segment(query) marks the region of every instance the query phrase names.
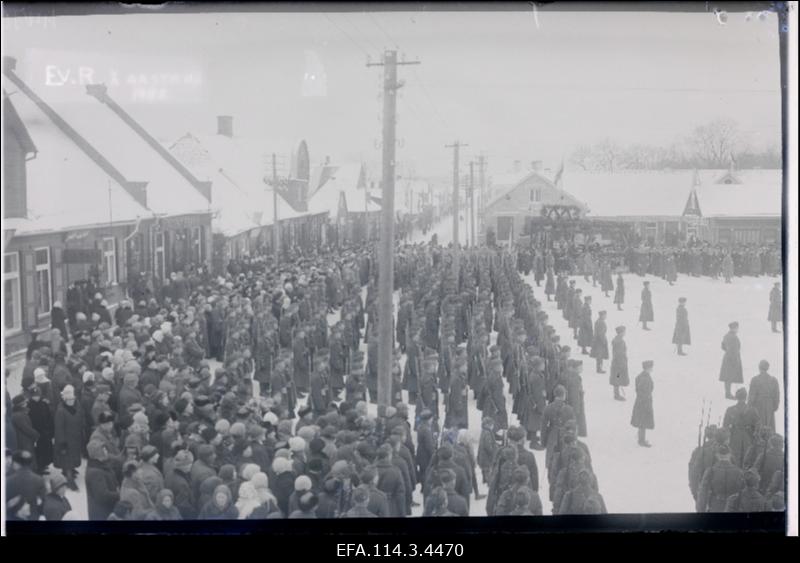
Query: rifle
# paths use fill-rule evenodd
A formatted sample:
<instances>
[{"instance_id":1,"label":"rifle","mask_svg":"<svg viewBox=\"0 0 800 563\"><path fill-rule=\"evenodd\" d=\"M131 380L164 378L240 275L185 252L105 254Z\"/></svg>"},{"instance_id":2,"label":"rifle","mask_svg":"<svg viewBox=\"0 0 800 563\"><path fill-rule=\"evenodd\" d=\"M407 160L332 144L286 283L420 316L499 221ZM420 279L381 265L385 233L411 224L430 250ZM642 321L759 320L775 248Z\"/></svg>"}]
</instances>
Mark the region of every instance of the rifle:
<instances>
[{"instance_id":1,"label":"rifle","mask_svg":"<svg viewBox=\"0 0 800 563\"><path fill-rule=\"evenodd\" d=\"M700 420L698 428L698 447L700 447L702 443L703 420L705 412L705 398L703 398L702 403Z\"/></svg>"}]
</instances>

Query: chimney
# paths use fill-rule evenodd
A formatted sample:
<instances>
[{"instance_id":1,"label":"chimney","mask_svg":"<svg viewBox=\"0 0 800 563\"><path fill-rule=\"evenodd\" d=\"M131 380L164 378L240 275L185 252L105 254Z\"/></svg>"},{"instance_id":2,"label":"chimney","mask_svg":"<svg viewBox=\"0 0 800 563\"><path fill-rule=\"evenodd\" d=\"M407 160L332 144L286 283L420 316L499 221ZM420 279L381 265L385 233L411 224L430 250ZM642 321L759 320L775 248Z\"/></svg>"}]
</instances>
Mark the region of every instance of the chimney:
<instances>
[{"instance_id":1,"label":"chimney","mask_svg":"<svg viewBox=\"0 0 800 563\"><path fill-rule=\"evenodd\" d=\"M531 170L538 173L541 172L542 168L542 161L540 160L535 160L531 162Z\"/></svg>"},{"instance_id":2,"label":"chimney","mask_svg":"<svg viewBox=\"0 0 800 563\"><path fill-rule=\"evenodd\" d=\"M217 121L218 127L217 134L232 138L233 134L233 116L222 115L217 117Z\"/></svg>"}]
</instances>

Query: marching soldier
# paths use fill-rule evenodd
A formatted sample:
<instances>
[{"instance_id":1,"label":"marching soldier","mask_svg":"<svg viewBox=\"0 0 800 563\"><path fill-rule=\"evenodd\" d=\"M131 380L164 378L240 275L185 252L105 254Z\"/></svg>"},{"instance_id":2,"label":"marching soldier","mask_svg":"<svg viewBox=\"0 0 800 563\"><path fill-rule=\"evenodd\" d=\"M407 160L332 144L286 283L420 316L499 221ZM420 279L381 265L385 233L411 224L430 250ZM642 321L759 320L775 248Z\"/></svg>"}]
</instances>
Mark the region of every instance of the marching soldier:
<instances>
[{"instance_id":1,"label":"marching soldier","mask_svg":"<svg viewBox=\"0 0 800 563\"><path fill-rule=\"evenodd\" d=\"M609 382L614 388L614 399L620 401L625 401L625 397L620 392L620 387L627 387L629 384L627 346L624 339L626 330L624 326L619 326L615 329L616 335L612 341L612 357L609 378Z\"/></svg>"},{"instance_id":2,"label":"marching soldier","mask_svg":"<svg viewBox=\"0 0 800 563\"><path fill-rule=\"evenodd\" d=\"M735 399L731 392L731 385L734 383L743 383L743 372L740 352L741 344L737 335L739 326L739 322L733 322L729 324L729 331L724 337L721 346L724 352L720 373L719 380L724 383L726 399Z\"/></svg>"},{"instance_id":3,"label":"marching soldier","mask_svg":"<svg viewBox=\"0 0 800 563\"><path fill-rule=\"evenodd\" d=\"M739 388L735 395L737 404L727 408L723 421L723 425L730 433L731 460L737 467L743 468L745 454L755 442L756 431L759 425L759 414L753 407L746 404L747 392L744 388Z\"/></svg>"},{"instance_id":4,"label":"marching soldier","mask_svg":"<svg viewBox=\"0 0 800 563\"><path fill-rule=\"evenodd\" d=\"M777 328L777 323L782 322L782 310L783 306L780 286L780 282L776 282L770 292L770 302L768 316L768 320L771 324L772 332L775 333L781 332Z\"/></svg>"},{"instance_id":5,"label":"marching soldier","mask_svg":"<svg viewBox=\"0 0 800 563\"><path fill-rule=\"evenodd\" d=\"M590 356L596 360L596 372L599 374L604 374L603 365L603 360L608 359L609 355L606 320L607 311L599 311L597 322L595 322Z\"/></svg>"},{"instance_id":6,"label":"marching soldier","mask_svg":"<svg viewBox=\"0 0 800 563\"><path fill-rule=\"evenodd\" d=\"M446 394L446 411L444 424L445 428L468 428L467 366L465 360L459 359L456 364L454 372Z\"/></svg>"},{"instance_id":7,"label":"marching soldier","mask_svg":"<svg viewBox=\"0 0 800 563\"><path fill-rule=\"evenodd\" d=\"M703 443L693 450L688 467L689 486L693 497L697 502L700 483L705 473L715 462L717 450L720 444L717 441L717 425L710 425L705 428L704 432Z\"/></svg>"},{"instance_id":8,"label":"marching soldier","mask_svg":"<svg viewBox=\"0 0 800 563\"><path fill-rule=\"evenodd\" d=\"M478 407L481 411L484 418L488 418L493 420L495 430L504 430L508 428L508 414L506 410L506 400L503 392L502 363L497 353L489 362L488 378L486 383L483 388L478 400Z\"/></svg>"},{"instance_id":9,"label":"marching soldier","mask_svg":"<svg viewBox=\"0 0 800 563\"><path fill-rule=\"evenodd\" d=\"M575 289L573 295L573 301L570 309L569 328L573 329L573 338L578 341L578 345L580 345L579 335L579 331L582 321L583 308L582 289ZM586 353L584 346L581 353Z\"/></svg>"},{"instance_id":10,"label":"marching soldier","mask_svg":"<svg viewBox=\"0 0 800 563\"><path fill-rule=\"evenodd\" d=\"M673 334L672 342L677 345L677 354L683 356L687 354L683 351L683 345L691 345L691 336L688 318L688 312L685 306L686 301L686 297L680 297L678 306L676 310L676 322Z\"/></svg>"},{"instance_id":11,"label":"marching soldier","mask_svg":"<svg viewBox=\"0 0 800 563\"><path fill-rule=\"evenodd\" d=\"M523 398L523 410L524 416L520 419L530 439L531 447L538 450L543 449L539 436L545 408L547 404L544 371L544 361L541 357L537 356L535 347L529 347L528 351L529 361L529 367L524 374L525 380L525 394Z\"/></svg>"},{"instance_id":12,"label":"marching soldier","mask_svg":"<svg viewBox=\"0 0 800 563\"><path fill-rule=\"evenodd\" d=\"M711 468L707 469L700 484L696 506L696 510L700 513L711 512L723 512L729 497L742 490L744 482L743 471L731 462L731 454L729 446L720 446L717 451L717 461Z\"/></svg>"},{"instance_id":13,"label":"marching soldier","mask_svg":"<svg viewBox=\"0 0 800 563\"><path fill-rule=\"evenodd\" d=\"M586 348L592 346L593 340L593 334L592 311L591 306L592 300L590 296L586 296L581 311L578 329L578 344L581 348L581 353L585 355L589 354Z\"/></svg>"},{"instance_id":14,"label":"marching soldier","mask_svg":"<svg viewBox=\"0 0 800 563\"><path fill-rule=\"evenodd\" d=\"M568 421L575 420L575 414L571 406L566 403L566 390L563 386L557 385L554 391L554 400L545 408L542 426L542 441L546 448L545 465L549 467L550 462L560 443Z\"/></svg>"},{"instance_id":15,"label":"marching soldier","mask_svg":"<svg viewBox=\"0 0 800 563\"><path fill-rule=\"evenodd\" d=\"M758 490L760 478L757 472L751 470L744 473L744 488L739 492L730 496L726 502L725 508L725 512L739 512L746 513L767 511L765 497Z\"/></svg>"},{"instance_id":16,"label":"marching soldier","mask_svg":"<svg viewBox=\"0 0 800 563\"><path fill-rule=\"evenodd\" d=\"M618 276L616 282L616 286L614 298L614 302L617 306L617 310L622 311L622 305L624 302L625 295L625 291L624 280L621 272L618 272Z\"/></svg>"},{"instance_id":17,"label":"marching soldier","mask_svg":"<svg viewBox=\"0 0 800 563\"><path fill-rule=\"evenodd\" d=\"M651 447L651 445L646 439L646 430L650 429L654 429L654 417L652 395L654 384L651 374L654 363L651 359L642 363L643 371L637 377L635 381L636 395L631 421L631 425L638 429L638 444L643 447Z\"/></svg>"},{"instance_id":18,"label":"marching soldier","mask_svg":"<svg viewBox=\"0 0 800 563\"><path fill-rule=\"evenodd\" d=\"M431 350L431 354L426 357L423 363L423 368L421 380L419 382L419 388L417 398L419 402L416 408L426 409L430 410L433 416L432 424L434 428L438 428L439 410L439 392L436 380L437 367L436 352Z\"/></svg>"},{"instance_id":19,"label":"marching soldier","mask_svg":"<svg viewBox=\"0 0 800 563\"><path fill-rule=\"evenodd\" d=\"M769 364L766 360L762 360L759 364L759 374L752 378L750 383L749 398L748 405L753 407L757 411L760 425L768 427L774 432L775 430L775 414L780 405L780 385L777 378L768 374Z\"/></svg>"},{"instance_id":20,"label":"marching soldier","mask_svg":"<svg viewBox=\"0 0 800 563\"><path fill-rule=\"evenodd\" d=\"M324 352L320 351L315 360L315 368L311 376L310 383L310 392L309 403L316 417L321 416L325 414L332 398L330 394L330 383L327 371L328 358Z\"/></svg>"},{"instance_id":21,"label":"marching soldier","mask_svg":"<svg viewBox=\"0 0 800 563\"><path fill-rule=\"evenodd\" d=\"M643 289L641 293L641 306L639 320L642 324L643 330L650 330L647 326L647 322L654 322L654 316L652 302L652 295L649 287L650 283L649 281L643 281Z\"/></svg>"}]
</instances>

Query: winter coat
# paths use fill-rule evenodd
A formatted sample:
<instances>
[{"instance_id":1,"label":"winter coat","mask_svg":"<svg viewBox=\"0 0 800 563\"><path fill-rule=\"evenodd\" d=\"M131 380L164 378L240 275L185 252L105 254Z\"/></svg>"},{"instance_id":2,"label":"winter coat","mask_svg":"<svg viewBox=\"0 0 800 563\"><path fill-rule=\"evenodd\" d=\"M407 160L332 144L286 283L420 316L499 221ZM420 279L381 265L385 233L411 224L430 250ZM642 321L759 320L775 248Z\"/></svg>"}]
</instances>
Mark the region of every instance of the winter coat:
<instances>
[{"instance_id":1,"label":"winter coat","mask_svg":"<svg viewBox=\"0 0 800 563\"><path fill-rule=\"evenodd\" d=\"M165 481L165 487L173 492L174 505L179 511L184 520L189 520L196 519L198 512L195 499L195 496L188 473L175 469L167 477Z\"/></svg>"},{"instance_id":2,"label":"winter coat","mask_svg":"<svg viewBox=\"0 0 800 563\"><path fill-rule=\"evenodd\" d=\"M67 513L71 511L72 507L67 498L54 493L48 493L45 497L42 509L42 513L47 521L61 521Z\"/></svg>"},{"instance_id":3,"label":"winter coat","mask_svg":"<svg viewBox=\"0 0 800 563\"><path fill-rule=\"evenodd\" d=\"M119 493L119 484L113 470L108 462L100 462L91 458L87 463L86 474L86 486L88 506L88 520L107 520L120 498Z\"/></svg>"},{"instance_id":4,"label":"winter coat","mask_svg":"<svg viewBox=\"0 0 800 563\"><path fill-rule=\"evenodd\" d=\"M641 293L641 300L642 300L639 318L639 322L650 322L654 321L654 316L651 291L647 288L644 288Z\"/></svg>"},{"instance_id":5,"label":"winter coat","mask_svg":"<svg viewBox=\"0 0 800 563\"><path fill-rule=\"evenodd\" d=\"M722 347L724 354L720 371L719 380L728 383L743 383L743 371L740 352L741 346L739 338L735 332L731 331L724 336L722 343Z\"/></svg>"},{"instance_id":6,"label":"winter coat","mask_svg":"<svg viewBox=\"0 0 800 563\"><path fill-rule=\"evenodd\" d=\"M406 497L405 484L401 472L390 461L384 460L376 462L375 466L378 473L378 482L377 487L386 494L391 517L402 517L406 516Z\"/></svg>"},{"instance_id":7,"label":"winter coat","mask_svg":"<svg viewBox=\"0 0 800 563\"><path fill-rule=\"evenodd\" d=\"M778 379L766 373L761 373L751 379L748 396L748 405L753 407L758 413L760 424L768 427L774 431L775 429L775 413L778 409L780 405L780 385Z\"/></svg>"},{"instance_id":8,"label":"winter coat","mask_svg":"<svg viewBox=\"0 0 800 563\"><path fill-rule=\"evenodd\" d=\"M225 485L218 485L215 489L210 500L204 505L197 519L206 520L234 520L238 518L238 511L232 501L232 495L230 489ZM224 493L227 497L227 502L221 507L217 505L216 500L217 493Z\"/></svg>"},{"instance_id":9,"label":"winter coat","mask_svg":"<svg viewBox=\"0 0 800 563\"><path fill-rule=\"evenodd\" d=\"M560 400L556 399L545 408L542 427L542 441L546 446L546 457L545 465L549 466L551 458L555 452L556 447L560 445L565 428L566 423L570 420L576 420L576 416L574 411L571 406Z\"/></svg>"},{"instance_id":10,"label":"winter coat","mask_svg":"<svg viewBox=\"0 0 800 563\"><path fill-rule=\"evenodd\" d=\"M696 506L697 512L703 513L708 512L724 512L729 497L741 491L744 483L743 471L728 460L720 460L712 467L707 469L700 484Z\"/></svg>"},{"instance_id":11,"label":"winter coat","mask_svg":"<svg viewBox=\"0 0 800 563\"><path fill-rule=\"evenodd\" d=\"M654 429L654 416L652 396L654 385L652 378L648 372L643 372L637 376L635 381L636 395L631 420L631 426L642 429Z\"/></svg>"},{"instance_id":12,"label":"winter coat","mask_svg":"<svg viewBox=\"0 0 800 563\"><path fill-rule=\"evenodd\" d=\"M730 431L730 440L729 444L731 452L731 460L739 467L743 467L744 458L746 453L755 442L755 438L756 432L759 426L759 416L757 411L752 407L742 404L737 404L727 408L723 421L723 427Z\"/></svg>"},{"instance_id":13,"label":"winter coat","mask_svg":"<svg viewBox=\"0 0 800 563\"><path fill-rule=\"evenodd\" d=\"M777 288L773 288L770 293L770 302L768 316L768 321L773 322L782 322L783 319L782 312L783 305L781 291Z\"/></svg>"},{"instance_id":14,"label":"winter coat","mask_svg":"<svg viewBox=\"0 0 800 563\"><path fill-rule=\"evenodd\" d=\"M622 335L618 334L612 341L612 358L609 373L609 381L610 385L615 386L625 387L629 385L628 363L627 352L627 346Z\"/></svg>"},{"instance_id":15,"label":"winter coat","mask_svg":"<svg viewBox=\"0 0 800 563\"><path fill-rule=\"evenodd\" d=\"M488 473L497 453L499 446L492 431L484 428L481 432L478 449L477 462L482 470L485 482L488 481Z\"/></svg>"},{"instance_id":16,"label":"winter coat","mask_svg":"<svg viewBox=\"0 0 800 563\"><path fill-rule=\"evenodd\" d=\"M609 351L607 335L607 326L605 320L599 319L595 322L593 338L591 346L591 357L597 359L608 359L609 355Z\"/></svg>"},{"instance_id":17,"label":"winter coat","mask_svg":"<svg viewBox=\"0 0 800 563\"><path fill-rule=\"evenodd\" d=\"M416 461L419 476L425 475L429 467L435 452L436 446L432 430L429 424L420 424L417 430L417 438Z\"/></svg>"},{"instance_id":18,"label":"winter coat","mask_svg":"<svg viewBox=\"0 0 800 563\"><path fill-rule=\"evenodd\" d=\"M54 418L55 435L54 440L54 466L64 470L71 470L80 466L82 461L81 457L85 442L84 437L84 418L77 401L71 408L62 401L58 406Z\"/></svg>"},{"instance_id":19,"label":"winter coat","mask_svg":"<svg viewBox=\"0 0 800 563\"><path fill-rule=\"evenodd\" d=\"M583 347L587 347L592 346L593 340L592 310L590 305L585 304L581 307L578 328L578 346Z\"/></svg>"},{"instance_id":20,"label":"winter coat","mask_svg":"<svg viewBox=\"0 0 800 563\"><path fill-rule=\"evenodd\" d=\"M42 504L47 493L47 489L43 478L28 467L23 467L7 477L6 486L6 498L8 502L15 497L20 496L24 502L29 505L31 514L30 519L36 521L41 513Z\"/></svg>"},{"instance_id":21,"label":"winter coat","mask_svg":"<svg viewBox=\"0 0 800 563\"><path fill-rule=\"evenodd\" d=\"M625 293L624 278L618 275L614 298L614 304L620 305L624 303L625 297Z\"/></svg>"},{"instance_id":22,"label":"winter coat","mask_svg":"<svg viewBox=\"0 0 800 563\"><path fill-rule=\"evenodd\" d=\"M25 450L32 454L35 452L35 447L39 437L39 432L33 426L31 418L27 408L23 408L15 407L11 416L12 425L16 433L16 446L18 450Z\"/></svg>"},{"instance_id":23,"label":"winter coat","mask_svg":"<svg viewBox=\"0 0 800 563\"><path fill-rule=\"evenodd\" d=\"M679 305L676 310L676 322L671 343L678 345L691 345L691 339L690 328L688 318L688 312L685 306Z\"/></svg>"}]
</instances>

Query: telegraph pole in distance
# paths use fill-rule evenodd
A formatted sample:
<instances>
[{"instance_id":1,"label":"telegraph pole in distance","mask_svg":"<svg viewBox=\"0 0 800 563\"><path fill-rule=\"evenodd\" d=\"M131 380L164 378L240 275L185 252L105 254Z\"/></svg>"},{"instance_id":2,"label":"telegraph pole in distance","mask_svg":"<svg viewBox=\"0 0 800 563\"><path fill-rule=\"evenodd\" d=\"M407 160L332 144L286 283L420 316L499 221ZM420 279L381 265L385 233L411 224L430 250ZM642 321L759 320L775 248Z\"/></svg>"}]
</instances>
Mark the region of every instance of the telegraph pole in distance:
<instances>
[{"instance_id":1,"label":"telegraph pole in distance","mask_svg":"<svg viewBox=\"0 0 800 563\"><path fill-rule=\"evenodd\" d=\"M460 246L459 235L459 148L469 146L457 140L451 145L446 145L445 148L453 148L453 231L454 259L453 263L454 273L458 281L459 269L459 253L458 246Z\"/></svg>"},{"instance_id":2,"label":"telegraph pole in distance","mask_svg":"<svg viewBox=\"0 0 800 563\"><path fill-rule=\"evenodd\" d=\"M470 199L470 231L471 245L474 246L476 245L475 217L474 194L474 161L470 161L470 189L469 193Z\"/></svg>"},{"instance_id":3,"label":"telegraph pole in distance","mask_svg":"<svg viewBox=\"0 0 800 563\"><path fill-rule=\"evenodd\" d=\"M485 207L486 203L485 182L485 170L486 158L483 154L478 157L479 173L479 193L480 199L479 203L480 233L483 235L485 243L485 235L486 231L485 222Z\"/></svg>"},{"instance_id":4,"label":"telegraph pole in distance","mask_svg":"<svg viewBox=\"0 0 800 563\"><path fill-rule=\"evenodd\" d=\"M275 265L278 266L280 259L280 229L278 215L278 186L276 160L276 154L272 152L272 168L273 190L273 237L275 260Z\"/></svg>"},{"instance_id":5,"label":"telegraph pole in distance","mask_svg":"<svg viewBox=\"0 0 800 563\"><path fill-rule=\"evenodd\" d=\"M394 347L393 320L394 264L394 195L395 173L396 95L403 82L397 82L397 65L420 64L420 61L404 61L398 62L396 50L386 50L380 63L367 63L367 66L384 66L382 173L381 234L379 245L379 269L378 322L379 339L378 348L379 353L378 370L378 400L379 416L384 413L386 407L392 404L391 390L392 382L391 376Z\"/></svg>"}]
</instances>

